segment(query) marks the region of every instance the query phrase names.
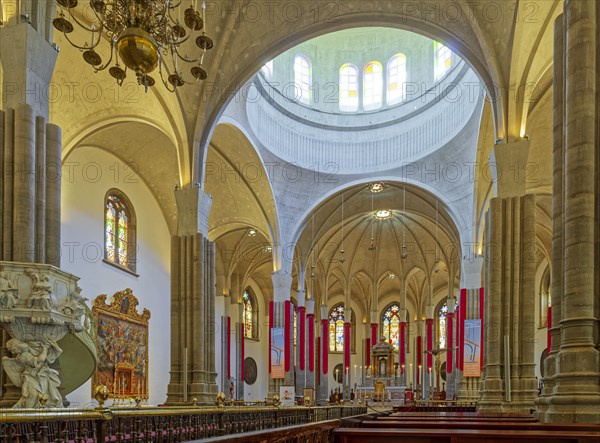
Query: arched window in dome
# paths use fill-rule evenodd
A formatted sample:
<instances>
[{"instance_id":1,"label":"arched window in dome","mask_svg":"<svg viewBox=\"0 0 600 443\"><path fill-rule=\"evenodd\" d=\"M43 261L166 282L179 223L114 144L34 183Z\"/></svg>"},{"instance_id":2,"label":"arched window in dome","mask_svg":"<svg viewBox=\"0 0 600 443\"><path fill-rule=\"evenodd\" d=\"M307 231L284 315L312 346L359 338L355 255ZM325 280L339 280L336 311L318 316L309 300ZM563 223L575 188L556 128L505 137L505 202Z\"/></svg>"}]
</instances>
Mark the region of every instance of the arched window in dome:
<instances>
[{"instance_id":1,"label":"arched window in dome","mask_svg":"<svg viewBox=\"0 0 600 443\"><path fill-rule=\"evenodd\" d=\"M435 60L435 81L440 80L450 69L452 65L452 53L449 48L438 42L434 42Z\"/></svg>"},{"instance_id":2,"label":"arched window in dome","mask_svg":"<svg viewBox=\"0 0 600 443\"><path fill-rule=\"evenodd\" d=\"M258 339L257 326L258 308L258 304L255 297L250 288L246 288L242 297L243 311L244 337L251 339Z\"/></svg>"},{"instance_id":3,"label":"arched window in dome","mask_svg":"<svg viewBox=\"0 0 600 443\"><path fill-rule=\"evenodd\" d=\"M271 60L265 64L261 69L261 70L267 80L272 80L273 74L273 60Z\"/></svg>"},{"instance_id":4,"label":"arched window in dome","mask_svg":"<svg viewBox=\"0 0 600 443\"><path fill-rule=\"evenodd\" d=\"M404 100L405 96L405 84L407 80L407 59L405 54L400 53L396 55L389 61L387 71L388 80L387 91L387 105L390 106L398 103Z\"/></svg>"},{"instance_id":5,"label":"arched window in dome","mask_svg":"<svg viewBox=\"0 0 600 443\"><path fill-rule=\"evenodd\" d=\"M378 62L370 62L364 67L363 84L363 106L366 111L378 109L382 107L383 91L383 82L382 65Z\"/></svg>"},{"instance_id":6,"label":"arched window in dome","mask_svg":"<svg viewBox=\"0 0 600 443\"><path fill-rule=\"evenodd\" d=\"M302 55L296 55L294 63L294 74L296 90L296 99L300 102L306 104L310 104L310 91L312 84L312 69L311 64L308 58Z\"/></svg>"},{"instance_id":7,"label":"arched window in dome","mask_svg":"<svg viewBox=\"0 0 600 443\"><path fill-rule=\"evenodd\" d=\"M344 347L344 304L338 304L331 309L329 315L329 348L330 352L342 352ZM353 353L355 350L355 325L356 323L354 310L352 311L350 320L351 324L351 349Z\"/></svg>"},{"instance_id":8,"label":"arched window in dome","mask_svg":"<svg viewBox=\"0 0 600 443\"><path fill-rule=\"evenodd\" d=\"M105 197L105 215L104 219L105 245L105 260L111 262L135 272L135 215L132 205L124 194L117 190L110 190Z\"/></svg>"},{"instance_id":9,"label":"arched window in dome","mask_svg":"<svg viewBox=\"0 0 600 443\"><path fill-rule=\"evenodd\" d=\"M398 305L394 303L387 308L383 313L381 322L382 326L382 334L389 343L393 345L395 351L399 350L400 328L400 309Z\"/></svg>"},{"instance_id":10,"label":"arched window in dome","mask_svg":"<svg viewBox=\"0 0 600 443\"><path fill-rule=\"evenodd\" d=\"M358 84L359 73L357 67L351 64L345 64L340 68L339 75L339 107L340 111L349 112L357 112L359 107Z\"/></svg>"}]
</instances>

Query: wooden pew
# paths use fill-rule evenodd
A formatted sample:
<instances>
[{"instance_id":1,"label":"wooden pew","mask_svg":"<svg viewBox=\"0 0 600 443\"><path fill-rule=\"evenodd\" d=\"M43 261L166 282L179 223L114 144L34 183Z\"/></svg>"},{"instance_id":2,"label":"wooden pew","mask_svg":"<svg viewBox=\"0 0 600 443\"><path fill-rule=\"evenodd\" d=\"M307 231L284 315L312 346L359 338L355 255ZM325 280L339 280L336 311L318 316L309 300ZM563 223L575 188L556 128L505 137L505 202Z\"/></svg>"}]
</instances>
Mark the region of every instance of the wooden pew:
<instances>
[{"instance_id":1,"label":"wooden pew","mask_svg":"<svg viewBox=\"0 0 600 443\"><path fill-rule=\"evenodd\" d=\"M544 430L548 432L566 431L600 432L600 425L570 424L545 424L536 422L530 423L509 422L475 421L452 421L448 420L434 421L411 421L381 420L363 420L361 424L361 428L377 428L400 429L406 428L423 429L429 429L433 427L441 429L480 429L513 430Z\"/></svg>"},{"instance_id":2,"label":"wooden pew","mask_svg":"<svg viewBox=\"0 0 600 443\"><path fill-rule=\"evenodd\" d=\"M334 442L339 443L596 443L600 442L600 432L559 430L550 432L546 430L516 430L494 429L426 429L418 428L396 429L350 429L340 428L334 431Z\"/></svg>"}]
</instances>

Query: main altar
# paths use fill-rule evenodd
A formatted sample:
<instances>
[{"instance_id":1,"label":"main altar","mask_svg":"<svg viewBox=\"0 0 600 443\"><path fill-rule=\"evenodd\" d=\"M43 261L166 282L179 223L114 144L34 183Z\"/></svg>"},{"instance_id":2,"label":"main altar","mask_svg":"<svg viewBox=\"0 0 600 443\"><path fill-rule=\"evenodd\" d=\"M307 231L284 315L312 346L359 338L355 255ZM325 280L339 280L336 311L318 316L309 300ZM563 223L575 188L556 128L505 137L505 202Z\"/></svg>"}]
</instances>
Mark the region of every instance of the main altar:
<instances>
[{"instance_id":1,"label":"main altar","mask_svg":"<svg viewBox=\"0 0 600 443\"><path fill-rule=\"evenodd\" d=\"M363 374L361 385L356 387L359 398L365 399L369 398L375 401L400 401L405 399L405 392L410 388L406 386L405 379L399 372L398 364L395 360L395 353L393 345L382 336L377 344L371 347L371 365L366 368L366 373Z\"/></svg>"}]
</instances>

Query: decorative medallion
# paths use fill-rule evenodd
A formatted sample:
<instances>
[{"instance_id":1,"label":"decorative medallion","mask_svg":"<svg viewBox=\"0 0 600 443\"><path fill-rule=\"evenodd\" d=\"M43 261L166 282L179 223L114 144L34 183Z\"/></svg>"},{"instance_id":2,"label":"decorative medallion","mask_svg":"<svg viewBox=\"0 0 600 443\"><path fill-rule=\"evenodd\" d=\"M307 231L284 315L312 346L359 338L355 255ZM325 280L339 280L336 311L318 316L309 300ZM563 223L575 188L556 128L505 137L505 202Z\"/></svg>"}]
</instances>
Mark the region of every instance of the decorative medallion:
<instances>
[{"instance_id":1,"label":"decorative medallion","mask_svg":"<svg viewBox=\"0 0 600 443\"><path fill-rule=\"evenodd\" d=\"M244 361L244 380L247 385L252 385L256 382L257 378L257 365L255 360L251 357L247 357Z\"/></svg>"}]
</instances>

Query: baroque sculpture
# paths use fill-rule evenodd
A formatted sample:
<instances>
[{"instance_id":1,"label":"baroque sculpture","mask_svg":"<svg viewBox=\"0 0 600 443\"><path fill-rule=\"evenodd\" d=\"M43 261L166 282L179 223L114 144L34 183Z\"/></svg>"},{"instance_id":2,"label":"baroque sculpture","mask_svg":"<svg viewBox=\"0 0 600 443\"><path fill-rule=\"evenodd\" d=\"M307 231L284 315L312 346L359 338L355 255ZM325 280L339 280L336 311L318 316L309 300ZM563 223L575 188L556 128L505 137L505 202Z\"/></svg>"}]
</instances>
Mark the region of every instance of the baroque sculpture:
<instances>
[{"instance_id":1,"label":"baroque sculpture","mask_svg":"<svg viewBox=\"0 0 600 443\"><path fill-rule=\"evenodd\" d=\"M6 345L9 352L15 357L3 357L3 366L11 381L22 390L22 396L14 407L31 408L37 407L42 396L47 396L47 407L62 407L62 397L58 389L60 383L59 372L49 367L60 355L61 350L54 340L25 342L14 338L8 341Z\"/></svg>"},{"instance_id":2,"label":"baroque sculpture","mask_svg":"<svg viewBox=\"0 0 600 443\"><path fill-rule=\"evenodd\" d=\"M81 289L77 284L78 278L50 265L29 263L1 262L0 283L0 326L12 336L5 345L10 355L3 357L3 368L14 385L21 389L21 396L13 407L18 408L63 407L63 399L59 389L61 382L59 371L50 367L59 357L62 351L58 343L67 333L77 333L83 330L81 321L86 311L85 299L81 294Z\"/></svg>"}]
</instances>

